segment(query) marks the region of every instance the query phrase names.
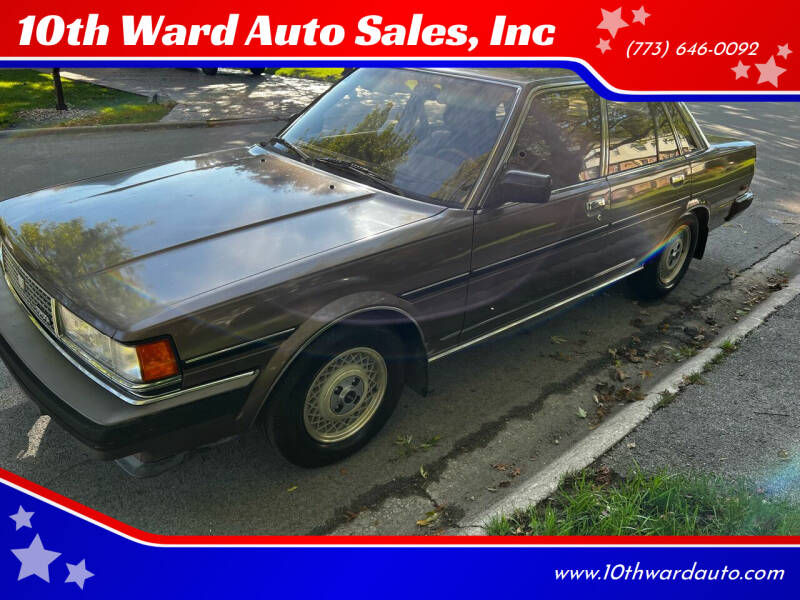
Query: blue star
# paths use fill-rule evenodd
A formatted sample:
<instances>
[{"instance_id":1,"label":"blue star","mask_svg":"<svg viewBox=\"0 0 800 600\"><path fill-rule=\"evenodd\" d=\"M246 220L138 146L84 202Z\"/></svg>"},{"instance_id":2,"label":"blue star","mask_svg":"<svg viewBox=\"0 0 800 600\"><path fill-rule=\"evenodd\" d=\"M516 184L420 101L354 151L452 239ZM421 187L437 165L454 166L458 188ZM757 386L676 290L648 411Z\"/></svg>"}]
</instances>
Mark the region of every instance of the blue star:
<instances>
[{"instance_id":1,"label":"blue star","mask_svg":"<svg viewBox=\"0 0 800 600\"><path fill-rule=\"evenodd\" d=\"M64 583L72 582L76 583L83 590L85 580L95 575L88 571L85 566L85 559L76 565L68 563L66 565L68 569L69 573Z\"/></svg>"},{"instance_id":2,"label":"blue star","mask_svg":"<svg viewBox=\"0 0 800 600\"><path fill-rule=\"evenodd\" d=\"M15 530L19 530L20 528L25 527L31 528L32 527L30 519L34 514L34 512L26 512L21 505L17 513L8 517L14 520L16 525Z\"/></svg>"},{"instance_id":3,"label":"blue star","mask_svg":"<svg viewBox=\"0 0 800 600\"><path fill-rule=\"evenodd\" d=\"M23 579L31 575L35 575L49 583L49 565L61 554L57 552L46 550L43 546L38 533L28 548L12 549L12 553L20 560L21 564L18 581Z\"/></svg>"}]
</instances>

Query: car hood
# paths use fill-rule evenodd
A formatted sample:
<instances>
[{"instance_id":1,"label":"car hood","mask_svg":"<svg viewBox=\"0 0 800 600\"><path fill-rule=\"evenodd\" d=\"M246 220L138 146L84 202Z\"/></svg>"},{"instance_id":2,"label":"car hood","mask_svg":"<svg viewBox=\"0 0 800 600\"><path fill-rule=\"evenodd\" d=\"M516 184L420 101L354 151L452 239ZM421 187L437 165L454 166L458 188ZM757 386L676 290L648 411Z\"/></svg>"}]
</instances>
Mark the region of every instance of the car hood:
<instances>
[{"instance_id":1,"label":"car hood","mask_svg":"<svg viewBox=\"0 0 800 600\"><path fill-rule=\"evenodd\" d=\"M308 257L418 221L439 212L441 208L375 191L371 188L255 147L194 156L170 163L118 173L46 189L0 203L0 217L8 244L17 258L47 290L108 333L110 328L123 329L180 301Z\"/></svg>"}]
</instances>

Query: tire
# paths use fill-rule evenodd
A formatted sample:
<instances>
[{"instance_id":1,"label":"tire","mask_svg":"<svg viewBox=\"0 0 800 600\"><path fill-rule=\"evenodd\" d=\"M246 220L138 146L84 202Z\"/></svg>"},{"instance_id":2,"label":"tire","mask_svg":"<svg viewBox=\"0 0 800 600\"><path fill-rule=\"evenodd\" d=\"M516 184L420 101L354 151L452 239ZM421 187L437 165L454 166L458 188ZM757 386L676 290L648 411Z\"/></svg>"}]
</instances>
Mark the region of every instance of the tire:
<instances>
[{"instance_id":1,"label":"tire","mask_svg":"<svg viewBox=\"0 0 800 600\"><path fill-rule=\"evenodd\" d=\"M334 463L356 452L378 433L395 409L404 385L403 345L390 331L379 328L372 329L337 327L313 343L295 360L281 379L270 398L264 422L269 440L287 460L299 466L314 467Z\"/></svg>"},{"instance_id":2,"label":"tire","mask_svg":"<svg viewBox=\"0 0 800 600\"><path fill-rule=\"evenodd\" d=\"M202 72L207 75L213 76L217 74L218 70L218 68L201 68Z\"/></svg>"},{"instance_id":3,"label":"tire","mask_svg":"<svg viewBox=\"0 0 800 600\"><path fill-rule=\"evenodd\" d=\"M699 237L699 222L695 214L689 213L681 218L663 244L661 250L646 262L643 269L630 278L630 284L634 292L642 299L649 300L662 298L675 288L685 275L696 249Z\"/></svg>"},{"instance_id":4,"label":"tire","mask_svg":"<svg viewBox=\"0 0 800 600\"><path fill-rule=\"evenodd\" d=\"M265 68L250 68L250 72L254 75L257 76L263 74L265 70Z\"/></svg>"}]
</instances>

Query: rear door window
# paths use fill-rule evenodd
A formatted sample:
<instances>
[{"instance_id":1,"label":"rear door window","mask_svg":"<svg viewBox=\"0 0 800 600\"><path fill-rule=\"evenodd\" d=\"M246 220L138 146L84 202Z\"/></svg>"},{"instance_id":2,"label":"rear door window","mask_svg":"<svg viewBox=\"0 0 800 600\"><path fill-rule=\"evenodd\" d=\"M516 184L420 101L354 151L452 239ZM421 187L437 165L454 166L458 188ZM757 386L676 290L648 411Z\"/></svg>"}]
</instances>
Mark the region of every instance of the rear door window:
<instances>
[{"instance_id":1,"label":"rear door window","mask_svg":"<svg viewBox=\"0 0 800 600\"><path fill-rule=\"evenodd\" d=\"M648 102L607 102L609 141L608 174L612 174L658 162L658 150L655 119Z\"/></svg>"}]
</instances>

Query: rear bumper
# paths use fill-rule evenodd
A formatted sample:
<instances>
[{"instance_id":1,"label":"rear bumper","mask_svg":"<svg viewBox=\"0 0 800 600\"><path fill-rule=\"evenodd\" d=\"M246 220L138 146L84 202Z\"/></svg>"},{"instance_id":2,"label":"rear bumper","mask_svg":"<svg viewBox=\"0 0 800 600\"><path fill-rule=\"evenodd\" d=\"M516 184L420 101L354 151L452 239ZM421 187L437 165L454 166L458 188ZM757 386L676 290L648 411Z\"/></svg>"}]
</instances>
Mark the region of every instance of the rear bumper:
<instances>
[{"instance_id":1,"label":"rear bumper","mask_svg":"<svg viewBox=\"0 0 800 600\"><path fill-rule=\"evenodd\" d=\"M184 396L140 406L129 404L85 375L61 353L37 326L24 308L17 303L4 282L0 279L0 357L18 382L36 404L99 458L110 459L136 454L152 460L227 437L239 431L237 417L246 399L251 386L197 399Z\"/></svg>"},{"instance_id":2,"label":"rear bumper","mask_svg":"<svg viewBox=\"0 0 800 600\"><path fill-rule=\"evenodd\" d=\"M728 221L732 219L748 208L752 203L755 197L754 192L748 191L735 199L730 208L725 220Z\"/></svg>"}]
</instances>

